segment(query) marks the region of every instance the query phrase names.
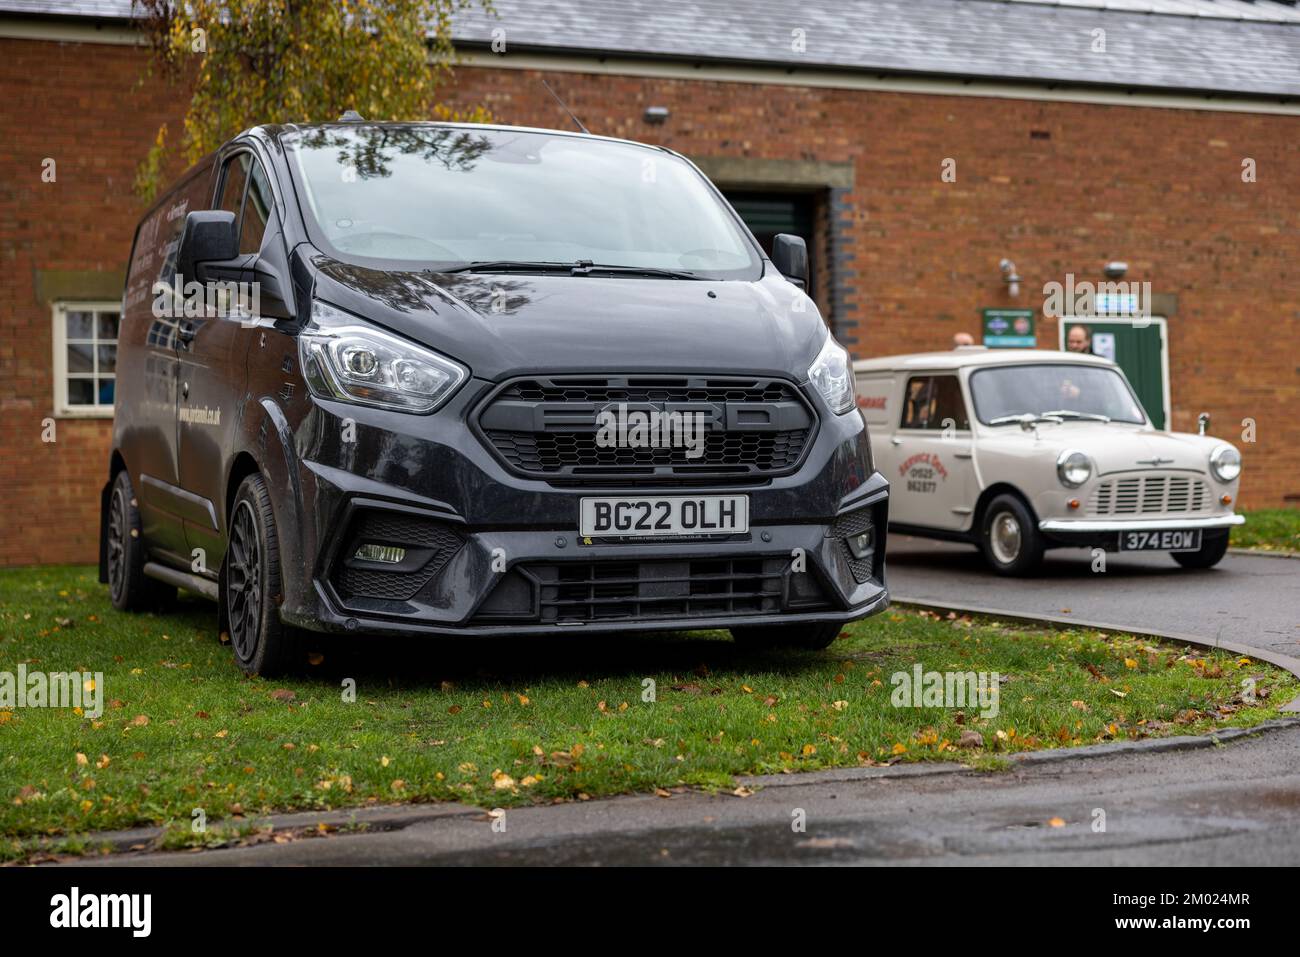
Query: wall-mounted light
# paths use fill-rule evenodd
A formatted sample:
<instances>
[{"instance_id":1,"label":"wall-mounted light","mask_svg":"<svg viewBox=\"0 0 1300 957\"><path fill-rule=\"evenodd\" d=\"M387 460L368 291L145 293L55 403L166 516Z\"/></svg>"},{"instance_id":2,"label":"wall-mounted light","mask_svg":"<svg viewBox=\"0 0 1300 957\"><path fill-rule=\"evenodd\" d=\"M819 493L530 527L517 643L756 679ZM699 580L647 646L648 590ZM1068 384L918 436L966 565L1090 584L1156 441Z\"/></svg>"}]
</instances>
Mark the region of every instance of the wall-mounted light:
<instances>
[{"instance_id":1,"label":"wall-mounted light","mask_svg":"<svg viewBox=\"0 0 1300 957\"><path fill-rule=\"evenodd\" d=\"M649 124L656 125L664 123L670 115L670 111L667 107L659 106L650 106L645 109L643 116L644 121Z\"/></svg>"},{"instance_id":2,"label":"wall-mounted light","mask_svg":"<svg viewBox=\"0 0 1300 957\"><path fill-rule=\"evenodd\" d=\"M1003 281L1007 284L1009 295L1013 298L1018 297L1022 278L1018 275L1014 262L1004 257L1000 262L1000 267Z\"/></svg>"},{"instance_id":3,"label":"wall-mounted light","mask_svg":"<svg viewBox=\"0 0 1300 957\"><path fill-rule=\"evenodd\" d=\"M1126 273L1128 268L1127 263L1120 261L1111 261L1106 264L1104 268L1104 273L1107 278L1115 280L1121 279Z\"/></svg>"}]
</instances>

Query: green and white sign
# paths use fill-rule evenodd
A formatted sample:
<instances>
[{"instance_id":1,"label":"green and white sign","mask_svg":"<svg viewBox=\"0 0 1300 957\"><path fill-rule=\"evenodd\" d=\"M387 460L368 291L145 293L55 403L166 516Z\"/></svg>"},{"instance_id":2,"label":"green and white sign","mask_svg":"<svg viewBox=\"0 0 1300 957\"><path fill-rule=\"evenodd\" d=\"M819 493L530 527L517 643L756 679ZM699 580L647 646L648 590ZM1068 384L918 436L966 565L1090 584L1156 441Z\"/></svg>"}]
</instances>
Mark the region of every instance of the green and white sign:
<instances>
[{"instance_id":1,"label":"green and white sign","mask_svg":"<svg viewBox=\"0 0 1300 957\"><path fill-rule=\"evenodd\" d=\"M1036 348L1035 318L1033 310L1025 309L1009 309L987 308L982 310L983 320L983 344L989 347Z\"/></svg>"}]
</instances>

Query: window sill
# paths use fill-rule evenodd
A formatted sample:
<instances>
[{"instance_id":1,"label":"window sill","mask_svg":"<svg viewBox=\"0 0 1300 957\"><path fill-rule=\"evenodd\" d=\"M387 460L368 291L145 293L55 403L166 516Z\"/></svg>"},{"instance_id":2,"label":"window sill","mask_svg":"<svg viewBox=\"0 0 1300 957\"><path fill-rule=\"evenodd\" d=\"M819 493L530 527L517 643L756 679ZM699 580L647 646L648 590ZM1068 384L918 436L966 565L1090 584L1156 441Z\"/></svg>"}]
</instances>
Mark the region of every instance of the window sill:
<instances>
[{"instance_id":1,"label":"window sill","mask_svg":"<svg viewBox=\"0 0 1300 957\"><path fill-rule=\"evenodd\" d=\"M109 420L113 418L114 411L112 406L105 406L101 407L86 407L82 408L74 407L57 409L54 414L55 419L94 419Z\"/></svg>"}]
</instances>

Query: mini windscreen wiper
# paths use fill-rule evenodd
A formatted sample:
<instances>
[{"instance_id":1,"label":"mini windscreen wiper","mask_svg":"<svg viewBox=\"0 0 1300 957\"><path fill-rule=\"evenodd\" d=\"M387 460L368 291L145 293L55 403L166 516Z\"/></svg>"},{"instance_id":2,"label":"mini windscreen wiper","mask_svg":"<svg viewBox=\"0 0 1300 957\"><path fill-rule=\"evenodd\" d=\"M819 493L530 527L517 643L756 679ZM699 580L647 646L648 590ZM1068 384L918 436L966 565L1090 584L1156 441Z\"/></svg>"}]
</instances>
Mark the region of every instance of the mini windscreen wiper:
<instances>
[{"instance_id":1,"label":"mini windscreen wiper","mask_svg":"<svg viewBox=\"0 0 1300 957\"><path fill-rule=\"evenodd\" d=\"M1047 421L1060 423L1064 420L1053 413L1044 413L1040 414L1030 413L999 416L989 421L988 425L1020 424L1023 428L1036 422Z\"/></svg>"},{"instance_id":2,"label":"mini windscreen wiper","mask_svg":"<svg viewBox=\"0 0 1300 957\"><path fill-rule=\"evenodd\" d=\"M1042 413L1043 417L1065 417L1098 421L1108 423L1112 421L1110 417L1103 414L1090 413L1071 410L1055 410Z\"/></svg>"}]
</instances>

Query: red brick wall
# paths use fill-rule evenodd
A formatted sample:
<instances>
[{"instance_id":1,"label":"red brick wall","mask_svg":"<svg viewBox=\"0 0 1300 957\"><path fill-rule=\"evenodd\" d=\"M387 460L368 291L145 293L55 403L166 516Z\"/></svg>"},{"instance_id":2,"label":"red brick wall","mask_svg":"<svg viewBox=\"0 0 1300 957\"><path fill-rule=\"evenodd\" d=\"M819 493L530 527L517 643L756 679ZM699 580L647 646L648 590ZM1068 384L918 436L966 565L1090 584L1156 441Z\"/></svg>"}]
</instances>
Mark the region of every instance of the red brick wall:
<instances>
[{"instance_id":1,"label":"red brick wall","mask_svg":"<svg viewBox=\"0 0 1300 957\"><path fill-rule=\"evenodd\" d=\"M1300 121L1297 117L547 73L550 83L594 132L665 144L692 156L852 162L856 175L847 210L852 277L835 320L842 337L858 357L947 347L955 330L977 333L981 306L1041 307L1042 284L1066 275L1098 282L1107 260L1126 259L1131 280L1150 280L1155 293L1176 295L1178 312L1169 320L1173 428L1191 430L1199 411L1211 412L1216 433L1237 441L1244 416L1258 420L1258 443L1244 445L1243 505L1274 507L1300 498L1300 207ZM52 414L51 313L35 288L37 270L123 270L139 208L130 190L136 164L164 120L179 137L180 100L166 88L136 89L143 59L140 51L118 46L0 40L0 318L0 495L0 564L94 560L98 493L106 467L110 425L103 421L58 420L58 442L41 442L41 420ZM569 122L531 71L463 68L448 96L451 103L484 103L500 122L565 128ZM1013 259L1024 281L1019 299L1010 300L997 272L1002 256ZM651 103L671 108L666 125L646 126L640 114ZM41 183L41 160L49 155L58 161L58 182ZM1258 183L1241 183L1241 158L1256 159ZM940 182L941 162L957 160L957 183ZM1056 326L1044 320L1038 342L1055 347Z\"/></svg>"}]
</instances>

